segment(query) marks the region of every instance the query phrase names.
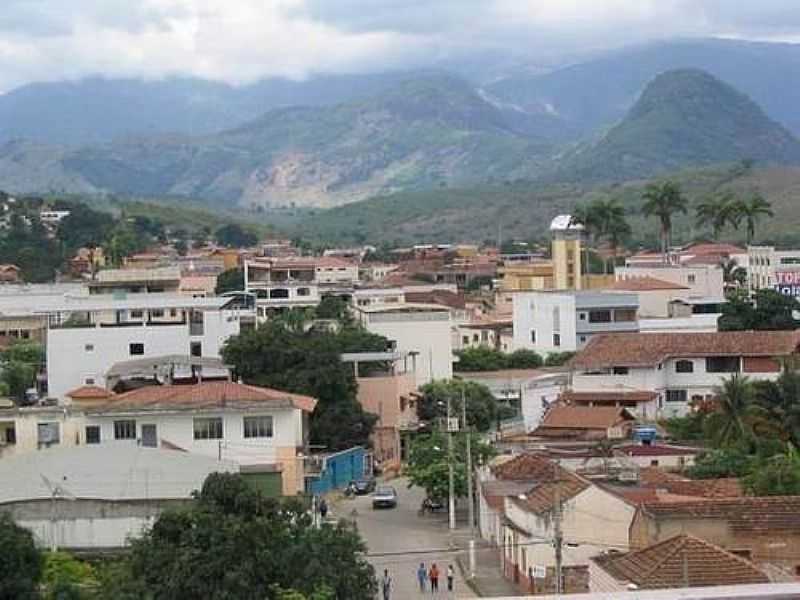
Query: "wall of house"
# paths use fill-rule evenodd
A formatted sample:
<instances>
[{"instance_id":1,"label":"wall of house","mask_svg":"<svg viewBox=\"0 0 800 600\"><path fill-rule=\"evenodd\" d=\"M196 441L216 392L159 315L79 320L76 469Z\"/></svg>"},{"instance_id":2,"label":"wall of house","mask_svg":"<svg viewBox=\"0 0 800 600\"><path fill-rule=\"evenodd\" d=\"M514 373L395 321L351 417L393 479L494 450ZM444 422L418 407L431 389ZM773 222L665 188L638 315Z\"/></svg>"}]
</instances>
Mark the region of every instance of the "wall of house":
<instances>
[{"instance_id":1,"label":"wall of house","mask_svg":"<svg viewBox=\"0 0 800 600\"><path fill-rule=\"evenodd\" d=\"M0 445L0 458L37 450L37 449L54 446L72 446L80 444L80 435L83 421L82 417L73 415L60 408L27 408L19 410L11 411L5 416L0 415L0 420L3 429L13 428L16 441L12 444ZM41 443L39 437L39 423L44 424L58 424L58 443L47 444Z\"/></svg>"},{"instance_id":2,"label":"wall of house","mask_svg":"<svg viewBox=\"0 0 800 600\"><path fill-rule=\"evenodd\" d=\"M639 299L639 315L643 318L667 318L670 316L669 305L673 300L685 298L690 290L684 290L667 289L663 290L655 290L641 291L637 292Z\"/></svg>"},{"instance_id":3,"label":"wall of house","mask_svg":"<svg viewBox=\"0 0 800 600\"><path fill-rule=\"evenodd\" d=\"M654 277L661 280L688 287L688 290L683 290L682 298L724 298L724 286L722 269L715 265L681 266L661 266L645 265L643 266L634 266L618 267L615 271L617 281L635 277Z\"/></svg>"},{"instance_id":4,"label":"wall of house","mask_svg":"<svg viewBox=\"0 0 800 600\"><path fill-rule=\"evenodd\" d=\"M402 352L416 352L416 385L421 386L434 380L451 379L453 374L452 365L453 356L452 345L451 318L449 311L408 312L362 313L363 322L370 332L384 336L395 343L395 350Z\"/></svg>"},{"instance_id":5,"label":"wall of house","mask_svg":"<svg viewBox=\"0 0 800 600\"><path fill-rule=\"evenodd\" d=\"M223 343L231 336L241 331L238 311L203 311L203 331L201 335L191 335L190 324L108 327L50 328L47 335L48 395L63 402L67 392L83 385L92 384L104 387L106 383L105 375L115 363L137 359L149 358L173 354L190 355L192 342L200 342L203 357L218 357ZM144 354L132 355L129 348L132 343L144 344Z\"/></svg>"},{"instance_id":6,"label":"wall of house","mask_svg":"<svg viewBox=\"0 0 800 600\"><path fill-rule=\"evenodd\" d=\"M539 425L548 407L554 403L567 386L569 376L565 374L547 375L528 380L521 387L521 410L526 430L531 431Z\"/></svg>"},{"instance_id":7,"label":"wall of house","mask_svg":"<svg viewBox=\"0 0 800 600\"><path fill-rule=\"evenodd\" d=\"M515 293L513 299L513 320L514 340L513 349L531 349L543 354L554 352L575 351L577 347L575 296L570 294L540 293ZM555 334L560 338L556 346Z\"/></svg>"},{"instance_id":8,"label":"wall of house","mask_svg":"<svg viewBox=\"0 0 800 600\"><path fill-rule=\"evenodd\" d=\"M351 265L347 266L318 266L316 269L316 275L318 283L323 284L351 284L359 280L359 270L357 265Z\"/></svg>"},{"instance_id":9,"label":"wall of house","mask_svg":"<svg viewBox=\"0 0 800 600\"><path fill-rule=\"evenodd\" d=\"M369 466L367 462L369 457L364 448L357 447L330 455L324 458L324 466L319 477L310 481L309 492L315 495L321 495L336 489L343 489L352 481L362 478L368 471Z\"/></svg>"}]
</instances>

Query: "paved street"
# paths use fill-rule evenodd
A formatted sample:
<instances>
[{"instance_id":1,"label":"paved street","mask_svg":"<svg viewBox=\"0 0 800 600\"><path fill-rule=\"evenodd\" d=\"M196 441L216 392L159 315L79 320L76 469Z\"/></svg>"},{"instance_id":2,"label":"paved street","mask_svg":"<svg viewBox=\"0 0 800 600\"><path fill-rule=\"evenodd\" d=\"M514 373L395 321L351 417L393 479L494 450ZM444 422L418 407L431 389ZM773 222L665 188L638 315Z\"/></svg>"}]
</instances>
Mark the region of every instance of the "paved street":
<instances>
[{"instance_id":1,"label":"paved street","mask_svg":"<svg viewBox=\"0 0 800 600\"><path fill-rule=\"evenodd\" d=\"M382 575L384 569L388 569L394 583L391 600L399 600L434 597L443 599L476 597L465 583L456 563L457 553L447 551L449 539L446 514L419 516L418 511L424 495L419 489L407 489L405 479L400 479L389 483L397 490L399 497L398 508L373 510L370 496L358 497L352 500L343 500L336 507L338 517L349 517L355 508L355 518L360 531L367 541L371 562L378 574ZM428 567L435 562L441 573L438 594L432 595L429 588L425 595L419 592L416 576L416 571L421 561ZM446 571L448 564L452 564L455 571L455 593L449 594L446 588Z\"/></svg>"}]
</instances>

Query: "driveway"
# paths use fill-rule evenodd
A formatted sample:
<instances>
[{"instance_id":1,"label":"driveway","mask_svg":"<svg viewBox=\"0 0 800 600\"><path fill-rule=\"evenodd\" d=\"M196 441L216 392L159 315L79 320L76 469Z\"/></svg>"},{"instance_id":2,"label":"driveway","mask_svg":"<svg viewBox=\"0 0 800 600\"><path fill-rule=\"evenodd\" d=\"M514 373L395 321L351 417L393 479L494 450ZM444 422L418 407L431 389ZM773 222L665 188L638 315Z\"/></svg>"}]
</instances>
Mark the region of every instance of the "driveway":
<instances>
[{"instance_id":1,"label":"driveway","mask_svg":"<svg viewBox=\"0 0 800 600\"><path fill-rule=\"evenodd\" d=\"M398 492L399 500L397 508L373 510L370 496L361 496L351 500L342 500L335 508L338 517L354 518L360 532L367 542L369 558L380 578L387 568L395 586L390 600L401 600L421 598L472 598L477 597L465 583L456 563L457 553L448 549L450 539L446 514L419 516L418 511L423 499L423 492L416 488L408 489L405 478L389 482ZM424 563L427 569L435 562L441 574L438 594L432 594L430 589L423 595L418 588L416 573L420 563ZM448 594L445 573L451 563L455 571L454 593Z\"/></svg>"}]
</instances>

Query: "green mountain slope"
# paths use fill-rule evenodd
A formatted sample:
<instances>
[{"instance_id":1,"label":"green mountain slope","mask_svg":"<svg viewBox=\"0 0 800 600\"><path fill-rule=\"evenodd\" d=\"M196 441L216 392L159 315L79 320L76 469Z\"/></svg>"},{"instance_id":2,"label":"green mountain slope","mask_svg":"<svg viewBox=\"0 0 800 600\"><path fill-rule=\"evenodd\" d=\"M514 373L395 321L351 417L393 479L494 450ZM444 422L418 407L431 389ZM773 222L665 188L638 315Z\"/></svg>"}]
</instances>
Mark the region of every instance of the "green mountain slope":
<instances>
[{"instance_id":1,"label":"green mountain slope","mask_svg":"<svg viewBox=\"0 0 800 600\"><path fill-rule=\"evenodd\" d=\"M467 184L532 176L539 171L550 150L549 145L532 137L474 91L467 82L437 74L403 82L373 98L327 107L298 107L272 110L261 118L232 130L202 137L166 136L141 139L60 152L61 171L51 169L54 175L30 180L27 191L50 190L79 184L82 191L91 190L141 196L189 196L248 206L332 206L400 190ZM0 149L0 173L9 154Z\"/></svg>"},{"instance_id":2,"label":"green mountain slope","mask_svg":"<svg viewBox=\"0 0 800 600\"><path fill-rule=\"evenodd\" d=\"M597 142L580 148L560 164L556 176L577 180L624 180L649 176L690 166L699 166L749 159L762 163L800 164L800 142L784 128L767 117L757 104L730 86L700 70L687 69L666 72L656 77L648 86L624 119Z\"/></svg>"}]
</instances>

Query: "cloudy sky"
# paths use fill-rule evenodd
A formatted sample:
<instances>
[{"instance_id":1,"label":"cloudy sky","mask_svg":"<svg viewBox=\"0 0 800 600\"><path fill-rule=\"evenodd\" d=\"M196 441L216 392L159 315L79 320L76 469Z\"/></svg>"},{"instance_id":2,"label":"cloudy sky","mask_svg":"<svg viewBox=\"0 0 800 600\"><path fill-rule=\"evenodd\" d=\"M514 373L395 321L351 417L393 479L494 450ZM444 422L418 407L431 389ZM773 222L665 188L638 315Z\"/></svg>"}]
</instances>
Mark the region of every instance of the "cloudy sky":
<instances>
[{"instance_id":1,"label":"cloudy sky","mask_svg":"<svg viewBox=\"0 0 800 600\"><path fill-rule=\"evenodd\" d=\"M21 0L2 0L0 7L0 92L31 81L53 80L91 75L161 77L167 75L192 75L238 83L272 75L302 78L313 72L356 72L425 65L482 53L505 52L534 61L551 61L553 57L672 36L719 36L763 40L800 42L800 0Z\"/></svg>"}]
</instances>

